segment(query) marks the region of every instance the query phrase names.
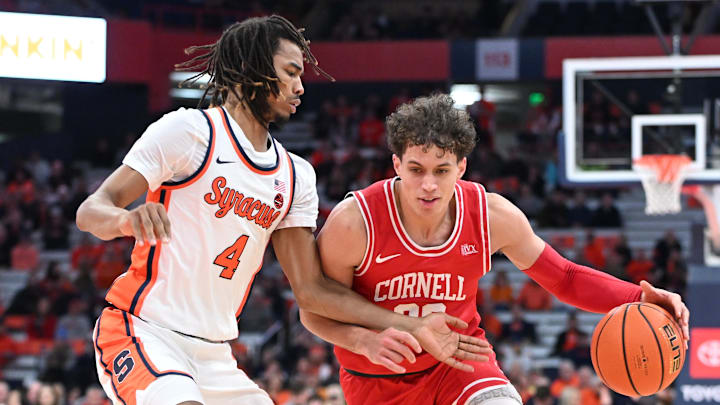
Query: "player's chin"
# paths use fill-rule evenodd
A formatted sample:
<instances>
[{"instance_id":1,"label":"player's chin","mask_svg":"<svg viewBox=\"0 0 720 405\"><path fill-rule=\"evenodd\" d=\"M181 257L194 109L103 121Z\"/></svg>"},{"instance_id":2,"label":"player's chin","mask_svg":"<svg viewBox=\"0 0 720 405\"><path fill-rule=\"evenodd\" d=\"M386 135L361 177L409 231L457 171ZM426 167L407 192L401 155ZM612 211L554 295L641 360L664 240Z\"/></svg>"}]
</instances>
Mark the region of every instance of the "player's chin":
<instances>
[{"instance_id":1,"label":"player's chin","mask_svg":"<svg viewBox=\"0 0 720 405\"><path fill-rule=\"evenodd\" d=\"M289 112L283 111L275 111L275 113L272 121L274 125L280 128L282 128L289 120L291 115Z\"/></svg>"}]
</instances>

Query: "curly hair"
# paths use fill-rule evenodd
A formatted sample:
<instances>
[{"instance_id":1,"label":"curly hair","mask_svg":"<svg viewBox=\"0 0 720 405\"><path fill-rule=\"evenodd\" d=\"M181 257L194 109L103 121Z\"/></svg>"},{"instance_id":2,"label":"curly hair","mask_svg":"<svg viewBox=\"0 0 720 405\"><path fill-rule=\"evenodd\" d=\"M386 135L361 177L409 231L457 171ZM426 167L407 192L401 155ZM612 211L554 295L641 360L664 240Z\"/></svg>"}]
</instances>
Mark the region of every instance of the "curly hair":
<instances>
[{"instance_id":1,"label":"curly hair","mask_svg":"<svg viewBox=\"0 0 720 405\"><path fill-rule=\"evenodd\" d=\"M420 97L411 102L399 106L395 112L388 116L386 120L387 138L388 146L393 153L401 157L408 147L417 145L428 148L434 145L446 152L453 152L459 160L471 154L476 142L476 132L468 114L464 111L454 108L454 101L448 94L434 94L427 97Z\"/></svg>"},{"instance_id":2,"label":"curly hair","mask_svg":"<svg viewBox=\"0 0 720 405\"><path fill-rule=\"evenodd\" d=\"M279 96L278 79L273 62L273 56L278 49L281 38L291 41L301 49L305 60L314 68L315 72L334 82L333 78L318 67L318 61L310 51L308 42L303 35L304 28L297 29L289 20L277 15L266 17L254 17L233 24L225 30L219 40L211 44L190 47L184 50L187 56L199 51L203 53L187 61L175 65L176 70L199 72L181 83L181 87L187 83L193 83L206 73L209 77L208 85L198 104L199 108L208 94L211 96L211 105L219 105L226 100L230 92L235 95L240 102L246 104L257 121L266 126L268 125L267 115L270 110L268 99L270 95ZM242 96L235 90L239 85Z\"/></svg>"}]
</instances>

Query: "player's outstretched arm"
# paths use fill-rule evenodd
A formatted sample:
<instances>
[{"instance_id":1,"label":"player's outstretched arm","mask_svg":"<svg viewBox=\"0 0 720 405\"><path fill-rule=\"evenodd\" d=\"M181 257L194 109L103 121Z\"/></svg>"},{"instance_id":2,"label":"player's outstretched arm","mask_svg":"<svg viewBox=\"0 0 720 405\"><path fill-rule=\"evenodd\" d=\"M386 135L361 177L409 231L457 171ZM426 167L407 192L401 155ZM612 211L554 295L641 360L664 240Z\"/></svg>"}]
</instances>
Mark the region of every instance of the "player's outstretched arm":
<instances>
[{"instance_id":1,"label":"player's outstretched arm","mask_svg":"<svg viewBox=\"0 0 720 405\"><path fill-rule=\"evenodd\" d=\"M443 313L433 314L423 318L414 318L392 312L370 302L352 290L353 268L362 258L365 248L365 232L363 223L354 201L346 200L335 208L328 219L316 243L315 239L310 229L293 227L276 230L272 236L273 247L283 270L288 278L299 305L305 311L347 324L360 325L373 330L384 330L392 327L411 334L427 352L440 361L463 370L471 371L472 367L459 361L467 358L466 353L479 353L487 344L484 340L460 334L449 328L464 329L468 327L466 322ZM322 251L322 268L318 251L318 244ZM327 334L329 342L336 339ZM348 347L352 343L342 343Z\"/></svg>"},{"instance_id":2,"label":"player's outstretched arm","mask_svg":"<svg viewBox=\"0 0 720 405\"><path fill-rule=\"evenodd\" d=\"M170 236L170 224L165 209L162 204L154 203L146 203L130 211L124 208L137 199L148 190L148 184L145 178L138 172L126 165L122 165L111 174L94 193L89 196L80 206L77 211L76 220L77 225L80 230L91 233L100 239L107 240L122 236L133 236L140 244L147 243L155 244L159 240L167 241Z\"/></svg>"},{"instance_id":3,"label":"player's outstretched arm","mask_svg":"<svg viewBox=\"0 0 720 405\"><path fill-rule=\"evenodd\" d=\"M514 205L498 194L488 193L488 200L492 246L495 251L502 251L508 259L547 290L564 302L590 312L604 313L621 304L639 301L651 302L662 306L675 316L685 335L689 313L678 295L648 285L642 287L616 278L604 272L573 263L564 258L535 234L524 214Z\"/></svg>"},{"instance_id":4,"label":"player's outstretched arm","mask_svg":"<svg viewBox=\"0 0 720 405\"><path fill-rule=\"evenodd\" d=\"M399 364L405 360L414 363L416 359L413 351L420 353L422 348L415 338L410 334L393 328L389 328L379 333L356 325L342 323L304 310L300 310L300 319L304 326L313 333L328 342L345 349L364 356L373 363L385 367L391 371L400 374L405 373L406 369Z\"/></svg>"}]
</instances>

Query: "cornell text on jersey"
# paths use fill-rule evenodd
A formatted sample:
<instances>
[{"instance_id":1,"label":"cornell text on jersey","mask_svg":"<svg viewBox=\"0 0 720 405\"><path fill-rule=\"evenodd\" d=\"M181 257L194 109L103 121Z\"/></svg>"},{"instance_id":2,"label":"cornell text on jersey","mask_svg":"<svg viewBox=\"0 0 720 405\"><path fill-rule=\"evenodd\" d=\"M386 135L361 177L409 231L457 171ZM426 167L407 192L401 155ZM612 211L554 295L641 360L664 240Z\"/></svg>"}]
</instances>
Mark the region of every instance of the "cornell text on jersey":
<instances>
[{"instance_id":1,"label":"cornell text on jersey","mask_svg":"<svg viewBox=\"0 0 720 405\"><path fill-rule=\"evenodd\" d=\"M391 279L385 280L377 283L375 289L374 302L381 302L387 300L392 300L410 298L424 298L436 300L457 301L463 301L467 298L463 291L464 281L464 277L455 274L445 273L434 273L414 272L399 275Z\"/></svg>"}]
</instances>

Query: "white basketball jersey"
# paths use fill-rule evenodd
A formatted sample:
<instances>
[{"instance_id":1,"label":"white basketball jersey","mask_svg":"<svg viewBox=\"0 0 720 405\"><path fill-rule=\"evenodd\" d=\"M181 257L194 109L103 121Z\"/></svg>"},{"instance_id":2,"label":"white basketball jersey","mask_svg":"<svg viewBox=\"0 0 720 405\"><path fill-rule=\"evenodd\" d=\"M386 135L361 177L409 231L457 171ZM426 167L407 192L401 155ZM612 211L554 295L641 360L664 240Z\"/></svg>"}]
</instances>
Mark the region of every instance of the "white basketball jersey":
<instances>
[{"instance_id":1,"label":"white basketball jersey","mask_svg":"<svg viewBox=\"0 0 720 405\"><path fill-rule=\"evenodd\" d=\"M210 128L210 139L203 163L193 175L179 182L165 182L154 191L148 192L147 201L159 202L165 206L171 223L172 237L169 243L135 245L130 268L113 283L105 299L116 307L157 325L186 334L215 341L234 339L238 334L237 321L246 300L256 273L260 270L264 253L272 233L290 209L295 192L295 168L290 154L274 139L270 148L275 150L277 157L275 167L261 168L249 158L236 138L224 108L202 110Z\"/></svg>"}]
</instances>

